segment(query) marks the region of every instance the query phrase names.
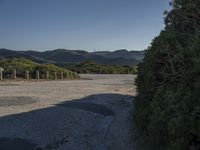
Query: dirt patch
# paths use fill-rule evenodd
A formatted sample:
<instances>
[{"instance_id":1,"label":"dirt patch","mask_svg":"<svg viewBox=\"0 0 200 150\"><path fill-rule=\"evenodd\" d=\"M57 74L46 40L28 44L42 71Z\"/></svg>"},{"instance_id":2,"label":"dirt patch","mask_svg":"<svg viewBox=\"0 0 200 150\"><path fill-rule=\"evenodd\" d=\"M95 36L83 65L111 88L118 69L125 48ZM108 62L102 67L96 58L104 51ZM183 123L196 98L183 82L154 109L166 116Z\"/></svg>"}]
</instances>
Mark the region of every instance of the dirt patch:
<instances>
[{"instance_id":1,"label":"dirt patch","mask_svg":"<svg viewBox=\"0 0 200 150\"><path fill-rule=\"evenodd\" d=\"M37 101L37 100L31 97L0 97L0 107L5 107L14 106L18 106L30 104L38 102Z\"/></svg>"},{"instance_id":2,"label":"dirt patch","mask_svg":"<svg viewBox=\"0 0 200 150\"><path fill-rule=\"evenodd\" d=\"M6 83L2 84L0 84L0 86L19 86L19 84Z\"/></svg>"}]
</instances>

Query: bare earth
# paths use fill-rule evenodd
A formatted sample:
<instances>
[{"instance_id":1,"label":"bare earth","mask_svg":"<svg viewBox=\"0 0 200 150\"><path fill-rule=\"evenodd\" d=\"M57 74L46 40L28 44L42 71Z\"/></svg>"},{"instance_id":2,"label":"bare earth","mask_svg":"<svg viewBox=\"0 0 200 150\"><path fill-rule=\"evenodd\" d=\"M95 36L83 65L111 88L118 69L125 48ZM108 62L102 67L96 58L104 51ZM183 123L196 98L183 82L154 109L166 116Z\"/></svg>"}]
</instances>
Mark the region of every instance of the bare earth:
<instances>
[{"instance_id":1,"label":"bare earth","mask_svg":"<svg viewBox=\"0 0 200 150\"><path fill-rule=\"evenodd\" d=\"M20 81L16 82L12 81L6 82L0 82L0 150L81 150L133 150L134 148L132 136L130 111L132 108L132 102L136 93L134 84L135 76L133 75L80 75L84 80L64 81L52 81L34 82Z\"/></svg>"}]
</instances>

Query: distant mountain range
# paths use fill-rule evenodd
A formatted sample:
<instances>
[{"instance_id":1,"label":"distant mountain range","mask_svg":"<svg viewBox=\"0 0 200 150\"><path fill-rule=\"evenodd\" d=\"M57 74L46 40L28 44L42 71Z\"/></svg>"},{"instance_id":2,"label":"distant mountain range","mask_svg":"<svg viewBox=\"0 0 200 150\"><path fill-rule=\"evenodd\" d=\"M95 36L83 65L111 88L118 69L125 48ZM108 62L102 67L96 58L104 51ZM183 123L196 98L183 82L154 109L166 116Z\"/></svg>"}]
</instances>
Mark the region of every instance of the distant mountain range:
<instances>
[{"instance_id":1,"label":"distant mountain range","mask_svg":"<svg viewBox=\"0 0 200 150\"><path fill-rule=\"evenodd\" d=\"M0 58L13 57L21 57L33 60L34 61L41 63L52 63L61 66L76 64L82 62L89 61L93 61L100 64L121 65L126 65L131 66L136 65L143 60L144 55L144 51L129 51L125 49L117 50L112 52L110 51L104 51L90 52L82 50L78 50L58 49L41 52L39 51L26 50L28 51L17 51L6 49L0 49Z\"/></svg>"}]
</instances>

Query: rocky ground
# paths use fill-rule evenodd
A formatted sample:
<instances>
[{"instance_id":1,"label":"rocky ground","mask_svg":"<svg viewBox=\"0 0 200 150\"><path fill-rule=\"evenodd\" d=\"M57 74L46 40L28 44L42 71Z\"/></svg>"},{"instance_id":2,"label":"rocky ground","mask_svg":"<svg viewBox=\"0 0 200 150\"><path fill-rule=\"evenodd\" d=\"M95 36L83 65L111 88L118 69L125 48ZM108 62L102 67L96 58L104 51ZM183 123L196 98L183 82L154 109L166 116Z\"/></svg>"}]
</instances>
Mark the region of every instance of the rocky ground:
<instances>
[{"instance_id":1,"label":"rocky ground","mask_svg":"<svg viewBox=\"0 0 200 150\"><path fill-rule=\"evenodd\" d=\"M134 83L135 75L81 75L82 79L80 80L66 81L45 81L39 82L17 81L18 82L12 81L0 82L0 150L81 150L134 150L134 141L132 137L130 111L132 108L132 102L136 93Z\"/></svg>"}]
</instances>

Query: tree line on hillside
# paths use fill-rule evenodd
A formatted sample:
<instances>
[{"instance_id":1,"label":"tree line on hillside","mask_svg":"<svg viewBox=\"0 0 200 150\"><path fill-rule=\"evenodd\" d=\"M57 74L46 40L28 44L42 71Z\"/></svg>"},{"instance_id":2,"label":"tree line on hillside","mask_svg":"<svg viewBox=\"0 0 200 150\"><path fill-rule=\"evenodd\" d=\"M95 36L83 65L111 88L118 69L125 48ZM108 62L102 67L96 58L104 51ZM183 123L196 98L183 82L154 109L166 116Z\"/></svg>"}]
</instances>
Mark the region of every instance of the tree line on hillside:
<instances>
[{"instance_id":1,"label":"tree line on hillside","mask_svg":"<svg viewBox=\"0 0 200 150\"><path fill-rule=\"evenodd\" d=\"M200 150L200 72L200 0L174 0L169 4L173 7L169 12L165 12L165 29L161 32L159 36L154 39L150 47L147 49L144 60L139 66L138 73L138 77L136 82L139 94L136 98L134 106L134 119L136 127L138 128L140 148L142 150Z\"/></svg>"},{"instance_id":2,"label":"tree line on hillside","mask_svg":"<svg viewBox=\"0 0 200 150\"><path fill-rule=\"evenodd\" d=\"M72 67L70 67L71 70L78 73L85 73L102 74L136 74L137 72L137 68L135 65L134 67L126 66L109 65L98 64L94 62L90 61L85 61L87 62L83 62Z\"/></svg>"},{"instance_id":3,"label":"tree line on hillside","mask_svg":"<svg viewBox=\"0 0 200 150\"><path fill-rule=\"evenodd\" d=\"M55 73L57 73L59 77L60 73L63 73L64 76L67 76L71 78L79 78L79 76L78 74L66 69L56 66L52 64L40 64L27 59L21 58L6 58L0 60L0 67L4 69L3 74L4 78L8 78L7 79L11 78L13 70L16 70L16 73L17 77L22 78L24 78L25 75L25 71L28 71L29 73L30 78L34 79L35 77L36 79L36 73L38 70L40 78L46 78L46 72L48 72L49 79L54 79L55 77Z\"/></svg>"}]
</instances>

